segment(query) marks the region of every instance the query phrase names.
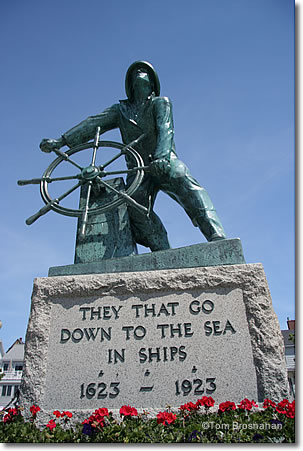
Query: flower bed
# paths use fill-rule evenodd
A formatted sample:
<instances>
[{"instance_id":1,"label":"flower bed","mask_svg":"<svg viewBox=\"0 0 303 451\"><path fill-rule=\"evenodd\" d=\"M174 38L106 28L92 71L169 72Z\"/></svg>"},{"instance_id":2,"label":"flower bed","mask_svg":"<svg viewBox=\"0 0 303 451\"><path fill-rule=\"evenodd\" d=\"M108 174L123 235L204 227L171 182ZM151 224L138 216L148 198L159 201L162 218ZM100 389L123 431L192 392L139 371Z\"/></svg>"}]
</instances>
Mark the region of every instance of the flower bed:
<instances>
[{"instance_id":1,"label":"flower bed","mask_svg":"<svg viewBox=\"0 0 303 451\"><path fill-rule=\"evenodd\" d=\"M222 402L215 411L211 411L215 404L214 398L205 396L195 402L189 402L180 406L177 411L166 410L157 414L156 418L149 418L147 411L140 413L134 407L127 405L122 406L120 410L120 420L115 419L110 411L106 408L98 408L86 419L80 424L71 424L72 413L68 411L61 412L57 410L53 411L54 416L41 431L35 424L40 410L39 406L35 405L30 407L31 417L30 421L25 421L22 415L23 411L19 406L1 412L0 433L0 441L14 443L84 443L104 442L115 443L226 443L295 443L295 401L291 402L285 399L277 404L266 398L260 407L254 400L244 399L237 405L231 401Z\"/></svg>"}]
</instances>

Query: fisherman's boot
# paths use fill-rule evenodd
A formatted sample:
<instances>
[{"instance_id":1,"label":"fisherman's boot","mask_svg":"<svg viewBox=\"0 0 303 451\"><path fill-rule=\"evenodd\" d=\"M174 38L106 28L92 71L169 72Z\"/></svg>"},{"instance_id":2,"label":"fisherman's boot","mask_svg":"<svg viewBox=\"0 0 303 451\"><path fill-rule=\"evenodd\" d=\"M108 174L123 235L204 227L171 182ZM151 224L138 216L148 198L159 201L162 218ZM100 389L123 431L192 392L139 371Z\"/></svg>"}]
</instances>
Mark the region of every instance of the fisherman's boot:
<instances>
[{"instance_id":1,"label":"fisherman's boot","mask_svg":"<svg viewBox=\"0 0 303 451\"><path fill-rule=\"evenodd\" d=\"M193 224L198 227L204 235L207 241L215 241L219 240L226 239L226 235L224 229L218 216L215 209L210 210L206 209L204 210L199 210L199 215L192 219Z\"/></svg>"}]
</instances>

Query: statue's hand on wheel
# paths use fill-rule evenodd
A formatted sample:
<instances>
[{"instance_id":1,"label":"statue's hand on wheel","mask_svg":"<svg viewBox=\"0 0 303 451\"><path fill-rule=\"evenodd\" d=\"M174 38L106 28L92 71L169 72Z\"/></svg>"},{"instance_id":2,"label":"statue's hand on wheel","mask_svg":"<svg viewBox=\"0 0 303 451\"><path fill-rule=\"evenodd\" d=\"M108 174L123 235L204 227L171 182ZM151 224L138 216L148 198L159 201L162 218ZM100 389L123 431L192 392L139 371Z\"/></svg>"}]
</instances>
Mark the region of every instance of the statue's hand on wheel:
<instances>
[{"instance_id":1,"label":"statue's hand on wheel","mask_svg":"<svg viewBox=\"0 0 303 451\"><path fill-rule=\"evenodd\" d=\"M150 167L150 171L152 175L157 176L164 176L169 175L171 168L170 162L165 158L159 158L161 159L157 159L151 162Z\"/></svg>"},{"instance_id":2,"label":"statue's hand on wheel","mask_svg":"<svg viewBox=\"0 0 303 451\"><path fill-rule=\"evenodd\" d=\"M49 153L53 151L54 150L59 150L64 144L62 138L58 138L60 139L43 139L40 144L40 149L44 152Z\"/></svg>"}]
</instances>

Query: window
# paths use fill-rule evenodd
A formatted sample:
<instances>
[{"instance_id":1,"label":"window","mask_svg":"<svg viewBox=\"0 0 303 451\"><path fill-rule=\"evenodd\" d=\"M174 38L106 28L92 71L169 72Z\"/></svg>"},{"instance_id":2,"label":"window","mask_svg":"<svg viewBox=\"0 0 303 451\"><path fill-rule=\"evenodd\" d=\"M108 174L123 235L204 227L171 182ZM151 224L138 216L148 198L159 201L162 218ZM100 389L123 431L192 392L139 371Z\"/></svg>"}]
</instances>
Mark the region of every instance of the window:
<instances>
[{"instance_id":1,"label":"window","mask_svg":"<svg viewBox=\"0 0 303 451\"><path fill-rule=\"evenodd\" d=\"M8 385L3 385L2 388L2 396L6 396L7 386Z\"/></svg>"},{"instance_id":2,"label":"window","mask_svg":"<svg viewBox=\"0 0 303 451\"><path fill-rule=\"evenodd\" d=\"M15 385L14 388L14 396L15 396L19 388L19 385Z\"/></svg>"},{"instance_id":3,"label":"window","mask_svg":"<svg viewBox=\"0 0 303 451\"><path fill-rule=\"evenodd\" d=\"M7 371L9 366L9 364L8 363L4 363L3 367L3 371Z\"/></svg>"},{"instance_id":4,"label":"window","mask_svg":"<svg viewBox=\"0 0 303 451\"><path fill-rule=\"evenodd\" d=\"M11 396L11 394L12 386L10 385L8 385L7 390L7 396Z\"/></svg>"},{"instance_id":5,"label":"window","mask_svg":"<svg viewBox=\"0 0 303 451\"><path fill-rule=\"evenodd\" d=\"M15 371L22 371L23 367L24 366L20 364L16 364L15 369Z\"/></svg>"}]
</instances>

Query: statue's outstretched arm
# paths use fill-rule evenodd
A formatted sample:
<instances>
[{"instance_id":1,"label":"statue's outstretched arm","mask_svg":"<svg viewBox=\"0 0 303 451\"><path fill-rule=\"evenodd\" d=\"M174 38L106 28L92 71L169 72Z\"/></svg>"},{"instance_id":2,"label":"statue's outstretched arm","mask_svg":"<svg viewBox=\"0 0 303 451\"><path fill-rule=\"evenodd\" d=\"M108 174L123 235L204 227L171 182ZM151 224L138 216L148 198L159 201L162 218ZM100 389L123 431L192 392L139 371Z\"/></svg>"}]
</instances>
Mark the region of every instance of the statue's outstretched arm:
<instances>
[{"instance_id":1,"label":"statue's outstretched arm","mask_svg":"<svg viewBox=\"0 0 303 451\"><path fill-rule=\"evenodd\" d=\"M89 117L71 129L66 132L58 139L43 139L40 144L41 150L48 152L52 151L54 148L59 149L65 145L72 147L76 145L84 143L94 138L97 126L100 126L100 134L101 134L107 131L118 127L118 112L117 105L113 105L112 107L108 108L101 113L97 115Z\"/></svg>"}]
</instances>

